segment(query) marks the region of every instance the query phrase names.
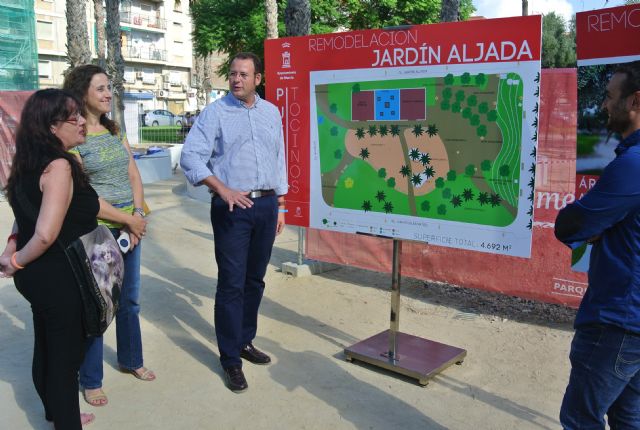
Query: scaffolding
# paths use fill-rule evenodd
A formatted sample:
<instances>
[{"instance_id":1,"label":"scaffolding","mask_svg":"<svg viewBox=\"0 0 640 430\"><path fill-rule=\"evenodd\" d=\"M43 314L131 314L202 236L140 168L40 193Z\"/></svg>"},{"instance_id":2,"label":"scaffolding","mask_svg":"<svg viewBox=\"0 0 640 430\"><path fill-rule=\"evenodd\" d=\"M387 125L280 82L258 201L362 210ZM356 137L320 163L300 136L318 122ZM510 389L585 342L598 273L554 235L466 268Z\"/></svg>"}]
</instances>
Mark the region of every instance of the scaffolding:
<instances>
[{"instance_id":1,"label":"scaffolding","mask_svg":"<svg viewBox=\"0 0 640 430\"><path fill-rule=\"evenodd\" d=\"M38 88L38 59L35 26L35 20L33 0L0 0L0 90L33 90Z\"/></svg>"}]
</instances>

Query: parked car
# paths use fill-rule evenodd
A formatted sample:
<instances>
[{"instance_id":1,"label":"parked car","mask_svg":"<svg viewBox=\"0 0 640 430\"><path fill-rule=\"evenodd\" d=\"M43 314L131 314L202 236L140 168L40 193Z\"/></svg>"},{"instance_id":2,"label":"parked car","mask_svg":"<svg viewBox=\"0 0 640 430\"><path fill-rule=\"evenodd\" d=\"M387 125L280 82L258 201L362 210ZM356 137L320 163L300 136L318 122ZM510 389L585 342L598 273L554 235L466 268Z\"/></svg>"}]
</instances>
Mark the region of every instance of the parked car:
<instances>
[{"instance_id":1,"label":"parked car","mask_svg":"<svg viewBox=\"0 0 640 430\"><path fill-rule=\"evenodd\" d=\"M183 123L183 118L167 110L159 109L148 112L145 116L144 124L148 126L168 126L175 125L181 127Z\"/></svg>"}]
</instances>

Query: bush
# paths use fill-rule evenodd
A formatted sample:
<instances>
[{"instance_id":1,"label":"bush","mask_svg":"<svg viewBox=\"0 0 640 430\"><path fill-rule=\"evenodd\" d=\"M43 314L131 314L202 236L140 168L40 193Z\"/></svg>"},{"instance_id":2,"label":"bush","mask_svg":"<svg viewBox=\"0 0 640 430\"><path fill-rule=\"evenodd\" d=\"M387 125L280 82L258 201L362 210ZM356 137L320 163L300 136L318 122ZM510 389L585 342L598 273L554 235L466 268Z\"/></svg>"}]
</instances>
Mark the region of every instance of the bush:
<instances>
[{"instance_id":1,"label":"bush","mask_svg":"<svg viewBox=\"0 0 640 430\"><path fill-rule=\"evenodd\" d=\"M184 137L180 126L157 126L153 127L140 127L140 139L141 143L174 143L183 142Z\"/></svg>"}]
</instances>

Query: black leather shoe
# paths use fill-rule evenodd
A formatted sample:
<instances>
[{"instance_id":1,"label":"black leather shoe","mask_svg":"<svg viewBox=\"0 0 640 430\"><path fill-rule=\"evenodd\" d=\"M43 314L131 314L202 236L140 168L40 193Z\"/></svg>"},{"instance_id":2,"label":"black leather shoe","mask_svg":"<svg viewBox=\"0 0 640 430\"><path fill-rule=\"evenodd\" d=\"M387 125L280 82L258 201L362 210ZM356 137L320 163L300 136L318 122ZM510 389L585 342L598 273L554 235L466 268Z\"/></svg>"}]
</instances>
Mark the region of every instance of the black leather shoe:
<instances>
[{"instance_id":1,"label":"black leather shoe","mask_svg":"<svg viewBox=\"0 0 640 430\"><path fill-rule=\"evenodd\" d=\"M252 344L248 344L244 347L243 347L240 353L241 358L243 358L255 364L264 365L269 364L271 361L270 357L266 354L256 349Z\"/></svg>"},{"instance_id":2,"label":"black leather shoe","mask_svg":"<svg viewBox=\"0 0 640 430\"><path fill-rule=\"evenodd\" d=\"M232 391L236 393L240 393L246 391L248 387L248 385L242 370L241 366L235 366L233 367L225 368L224 370L227 382L227 387Z\"/></svg>"}]
</instances>

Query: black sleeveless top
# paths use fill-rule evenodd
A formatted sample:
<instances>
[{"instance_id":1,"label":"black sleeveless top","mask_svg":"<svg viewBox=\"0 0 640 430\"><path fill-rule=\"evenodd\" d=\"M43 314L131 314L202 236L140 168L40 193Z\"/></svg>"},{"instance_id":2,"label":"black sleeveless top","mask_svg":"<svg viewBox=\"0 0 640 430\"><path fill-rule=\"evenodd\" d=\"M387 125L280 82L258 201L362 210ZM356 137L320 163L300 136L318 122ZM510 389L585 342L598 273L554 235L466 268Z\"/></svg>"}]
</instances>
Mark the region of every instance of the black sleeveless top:
<instances>
[{"instance_id":1,"label":"black sleeveless top","mask_svg":"<svg viewBox=\"0 0 640 430\"><path fill-rule=\"evenodd\" d=\"M77 238L91 231L97 227L97 215L99 208L98 196L93 188L89 185L83 187L74 183L72 198L61 228L58 238L65 246ZM22 249L35 233L35 221L21 205L19 200L15 198L12 208L18 227L17 249ZM15 193L21 192L31 204L36 212L36 218L42 202L42 194L39 183L42 172L25 175L19 182L19 186ZM51 252L55 253L62 252L61 247L54 243L42 256Z\"/></svg>"}]
</instances>

